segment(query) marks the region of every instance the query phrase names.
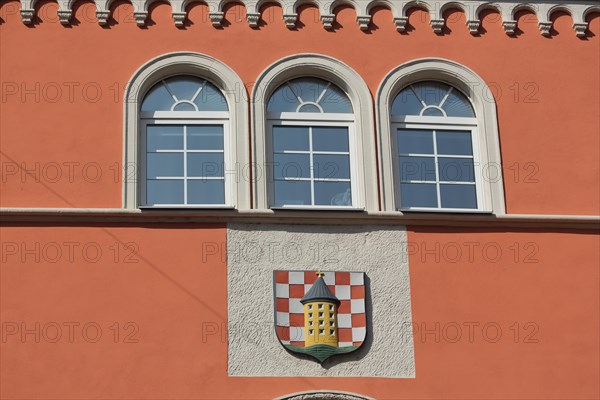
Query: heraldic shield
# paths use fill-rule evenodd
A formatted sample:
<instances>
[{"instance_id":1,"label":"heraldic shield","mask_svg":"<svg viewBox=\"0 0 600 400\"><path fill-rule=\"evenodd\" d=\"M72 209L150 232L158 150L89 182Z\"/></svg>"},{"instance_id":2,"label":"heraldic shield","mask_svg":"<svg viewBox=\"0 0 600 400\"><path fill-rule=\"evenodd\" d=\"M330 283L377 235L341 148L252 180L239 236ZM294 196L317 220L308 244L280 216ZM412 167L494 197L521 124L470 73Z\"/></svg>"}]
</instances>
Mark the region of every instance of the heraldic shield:
<instances>
[{"instance_id":1,"label":"heraldic shield","mask_svg":"<svg viewBox=\"0 0 600 400\"><path fill-rule=\"evenodd\" d=\"M365 276L363 272L344 272L284 271L276 270L274 274L275 327L277 336L282 345L290 351L311 356L321 363L331 356L350 353L360 348L366 338L367 324L365 299L366 295L365 284Z\"/></svg>"}]
</instances>

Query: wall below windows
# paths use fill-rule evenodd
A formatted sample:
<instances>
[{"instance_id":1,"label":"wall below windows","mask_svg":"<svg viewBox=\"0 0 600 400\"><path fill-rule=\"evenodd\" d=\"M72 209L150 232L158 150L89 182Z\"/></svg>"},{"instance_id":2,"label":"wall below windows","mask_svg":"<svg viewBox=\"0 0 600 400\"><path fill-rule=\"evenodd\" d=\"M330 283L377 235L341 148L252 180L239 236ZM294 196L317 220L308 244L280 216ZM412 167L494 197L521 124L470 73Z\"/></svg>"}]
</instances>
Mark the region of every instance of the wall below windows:
<instances>
[{"instance_id":1,"label":"wall below windows","mask_svg":"<svg viewBox=\"0 0 600 400\"><path fill-rule=\"evenodd\" d=\"M598 265L600 261L597 235L574 231L549 232L526 230L506 232L482 230L407 227L406 248L409 263L415 370L415 378L273 377L228 377L227 298L227 239L225 226L97 226L3 226L0 231L3 257L0 272L0 301L2 317L0 349L0 395L4 398L114 398L272 399L290 393L326 389L355 393L379 399L424 398L598 398L599 316L589 310L598 310ZM382 260L387 250L360 245L360 259ZM268 363L278 349L266 345L264 354L252 363ZM242 323L252 330L257 320L250 311ZM290 365L282 358L281 373L299 361L289 354ZM375 274L389 266L372 264L369 269ZM265 295L261 287L247 286L247 291ZM129 243L130 249L116 250L120 242ZM266 273L264 269L248 270L249 275ZM331 375L343 363L331 366ZM275 339L259 336L258 342ZM374 309L388 304L376 302ZM356 232L357 227L340 229Z\"/></svg>"},{"instance_id":2,"label":"wall below windows","mask_svg":"<svg viewBox=\"0 0 600 400\"><path fill-rule=\"evenodd\" d=\"M389 10L375 8L371 30L360 31L351 8L339 7L333 31L324 30L317 8L309 6L300 7L298 29L290 30L281 22L282 10L277 6L265 6L259 29L249 28L242 5L227 5L222 30L211 26L206 5L194 4L189 7L189 21L182 29L174 26L169 4L151 4L146 28L137 27L130 4L116 2L107 28L97 24L92 3L75 5L73 24L66 28L56 19L56 3L38 2L38 22L25 27L18 12L18 2L3 2L0 10L3 90L1 128L2 195L0 201L1 207L122 207L123 97L127 82L141 65L161 54L177 51L193 51L207 54L228 64L247 85L239 91L240 102L265 67L288 55L303 52L319 53L341 60L362 75L373 95L388 71L409 60L425 57L445 58L462 64L480 74L490 87L497 103L507 213L596 215L600 206L598 185L599 129L597 111L600 103L597 52L600 21L596 14L590 14L589 34L583 39L575 37L570 16L554 13L551 37L541 36L534 15L518 11L518 31L515 37L506 36L499 14L489 11L481 13L482 27L478 36L469 34L464 13L447 10L445 31L439 35L432 32L427 11L411 10L406 33L397 33Z\"/></svg>"}]
</instances>

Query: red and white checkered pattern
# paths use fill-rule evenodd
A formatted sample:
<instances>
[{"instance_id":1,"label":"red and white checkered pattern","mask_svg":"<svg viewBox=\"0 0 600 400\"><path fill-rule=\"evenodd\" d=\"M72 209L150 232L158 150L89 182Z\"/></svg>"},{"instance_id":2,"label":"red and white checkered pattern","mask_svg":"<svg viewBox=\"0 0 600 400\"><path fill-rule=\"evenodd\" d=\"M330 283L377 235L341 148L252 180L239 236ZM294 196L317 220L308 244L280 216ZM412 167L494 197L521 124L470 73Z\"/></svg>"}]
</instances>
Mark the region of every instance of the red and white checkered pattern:
<instances>
[{"instance_id":1,"label":"red and white checkered pattern","mask_svg":"<svg viewBox=\"0 0 600 400\"><path fill-rule=\"evenodd\" d=\"M274 271L275 324L278 337L284 345L304 346L304 310L300 300L318 278L314 271L279 271ZM341 303L338 309L338 331L339 347L360 346L365 339L366 331L365 294L364 273L360 272L325 272L324 281Z\"/></svg>"}]
</instances>

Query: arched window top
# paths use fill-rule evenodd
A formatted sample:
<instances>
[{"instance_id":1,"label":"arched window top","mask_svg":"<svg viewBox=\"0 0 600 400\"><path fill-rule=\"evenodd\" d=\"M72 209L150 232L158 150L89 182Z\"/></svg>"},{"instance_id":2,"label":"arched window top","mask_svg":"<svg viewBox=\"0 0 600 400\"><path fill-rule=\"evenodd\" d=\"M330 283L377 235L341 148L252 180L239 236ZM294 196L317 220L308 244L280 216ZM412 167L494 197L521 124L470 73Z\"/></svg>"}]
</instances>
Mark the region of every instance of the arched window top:
<instances>
[{"instance_id":1,"label":"arched window top","mask_svg":"<svg viewBox=\"0 0 600 400\"><path fill-rule=\"evenodd\" d=\"M190 76L177 76L162 80L152 87L144 98L141 108L141 112L168 111L228 111L227 101L219 89L211 83L198 77Z\"/></svg>"},{"instance_id":2,"label":"arched window top","mask_svg":"<svg viewBox=\"0 0 600 400\"><path fill-rule=\"evenodd\" d=\"M397 95L392 104L391 112L392 116L417 116L440 117L451 117L474 118L475 114L472 106L468 98L461 92L457 89L444 83L432 81L425 81L412 84L406 87Z\"/></svg>"},{"instance_id":3,"label":"arched window top","mask_svg":"<svg viewBox=\"0 0 600 400\"><path fill-rule=\"evenodd\" d=\"M289 81L277 88L269 100L267 107L267 112L272 113L292 112L309 113L353 113L351 102L345 93L335 85L330 82L316 78L300 78Z\"/></svg>"}]
</instances>

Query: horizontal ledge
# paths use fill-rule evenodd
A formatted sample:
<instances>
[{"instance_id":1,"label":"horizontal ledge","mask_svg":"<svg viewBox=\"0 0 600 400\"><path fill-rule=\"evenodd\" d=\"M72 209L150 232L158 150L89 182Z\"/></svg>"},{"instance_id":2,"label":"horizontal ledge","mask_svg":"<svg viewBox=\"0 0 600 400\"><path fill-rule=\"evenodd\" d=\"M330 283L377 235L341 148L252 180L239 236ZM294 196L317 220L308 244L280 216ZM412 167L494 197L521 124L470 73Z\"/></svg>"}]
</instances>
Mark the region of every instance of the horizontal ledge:
<instances>
[{"instance_id":1,"label":"horizontal ledge","mask_svg":"<svg viewBox=\"0 0 600 400\"><path fill-rule=\"evenodd\" d=\"M115 224L133 225L149 223L225 223L236 222L259 223L330 224L395 224L425 226L444 226L494 228L556 228L567 229L600 230L600 216L574 215L512 214L495 215L487 214L417 213L387 212L328 211L296 210L221 210L157 209L148 210L108 208L0 208L0 222L17 224L22 223L75 224Z\"/></svg>"}]
</instances>

